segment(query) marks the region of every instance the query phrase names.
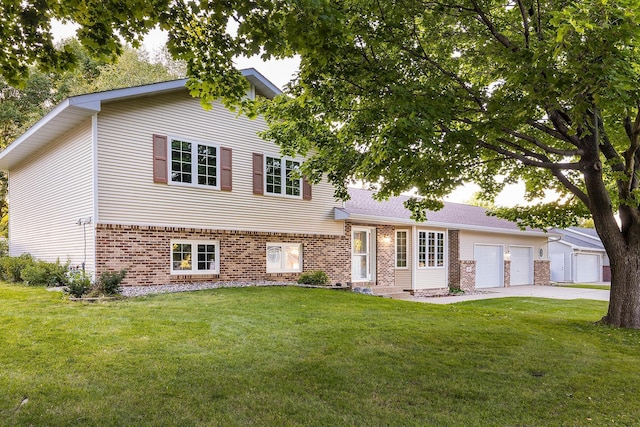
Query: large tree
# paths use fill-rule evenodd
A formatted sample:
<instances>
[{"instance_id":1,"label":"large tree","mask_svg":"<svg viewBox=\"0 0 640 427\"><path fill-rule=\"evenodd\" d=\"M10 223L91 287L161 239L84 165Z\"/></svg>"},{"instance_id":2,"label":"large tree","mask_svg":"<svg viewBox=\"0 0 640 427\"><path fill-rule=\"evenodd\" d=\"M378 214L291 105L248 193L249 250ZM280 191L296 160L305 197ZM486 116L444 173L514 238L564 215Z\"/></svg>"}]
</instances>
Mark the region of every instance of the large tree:
<instances>
[{"instance_id":1,"label":"large tree","mask_svg":"<svg viewBox=\"0 0 640 427\"><path fill-rule=\"evenodd\" d=\"M640 328L640 198L638 169L640 162L640 8L636 0L511 0L429 0L270 0L155 3L152 9L130 0L130 7L140 6L128 21L112 3L100 3L99 32L83 31L80 38L90 44L101 38L108 41L95 47L103 52L119 42L109 34L119 31L128 41L143 33L156 22L169 31L169 51L187 62L191 92L206 104L217 97L254 111L243 99L245 86L233 65L234 55L261 54L266 57L301 55L300 72L284 95L262 107L271 127L265 136L278 142L285 153L310 154L304 172L314 180L326 173L340 197L346 197L345 184L356 179L374 184L381 198L413 188L425 198L409 203L420 220L424 208L438 207L440 198L465 181L479 183L487 200L496 195L506 182L525 181L529 199L534 200L549 188L559 195L556 203L499 211L499 215L519 220L522 225L567 225L590 215L611 259L612 283L609 310L603 321L611 325ZM91 27L74 2L61 1L50 16L82 17L83 30ZM18 62L8 59L0 67L6 77ZM0 38L3 47L20 46L17 40ZM56 64L45 56L34 58Z\"/></svg>"}]
</instances>

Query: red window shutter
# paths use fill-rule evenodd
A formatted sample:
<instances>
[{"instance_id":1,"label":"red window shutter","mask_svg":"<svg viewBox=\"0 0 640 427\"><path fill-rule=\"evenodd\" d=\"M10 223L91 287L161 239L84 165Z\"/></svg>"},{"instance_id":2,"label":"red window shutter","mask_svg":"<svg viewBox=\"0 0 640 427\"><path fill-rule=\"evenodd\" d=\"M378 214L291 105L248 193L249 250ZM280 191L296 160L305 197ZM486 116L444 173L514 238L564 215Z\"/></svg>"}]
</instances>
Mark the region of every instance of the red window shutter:
<instances>
[{"instance_id":1,"label":"red window shutter","mask_svg":"<svg viewBox=\"0 0 640 427\"><path fill-rule=\"evenodd\" d=\"M312 198L312 187L310 183L305 179L303 179L302 182L302 191L303 199L306 200L311 200Z\"/></svg>"},{"instance_id":2,"label":"red window shutter","mask_svg":"<svg viewBox=\"0 0 640 427\"><path fill-rule=\"evenodd\" d=\"M222 147L220 149L220 154L221 182L220 189L223 191L232 191L232 148Z\"/></svg>"},{"instance_id":3,"label":"red window shutter","mask_svg":"<svg viewBox=\"0 0 640 427\"><path fill-rule=\"evenodd\" d=\"M167 152L167 136L153 134L153 167L154 183L168 183L168 175Z\"/></svg>"},{"instance_id":4,"label":"red window shutter","mask_svg":"<svg viewBox=\"0 0 640 427\"><path fill-rule=\"evenodd\" d=\"M264 194L264 171L263 154L259 153L253 153L253 194L257 194L260 195Z\"/></svg>"}]
</instances>

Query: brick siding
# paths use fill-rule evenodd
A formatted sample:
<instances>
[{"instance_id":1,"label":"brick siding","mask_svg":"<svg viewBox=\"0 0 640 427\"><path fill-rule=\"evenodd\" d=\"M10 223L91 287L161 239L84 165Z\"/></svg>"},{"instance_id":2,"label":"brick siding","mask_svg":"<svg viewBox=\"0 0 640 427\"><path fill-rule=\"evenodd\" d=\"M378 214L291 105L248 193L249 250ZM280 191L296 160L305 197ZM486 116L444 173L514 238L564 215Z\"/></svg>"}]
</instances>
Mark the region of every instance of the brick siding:
<instances>
[{"instance_id":1,"label":"brick siding","mask_svg":"<svg viewBox=\"0 0 640 427\"><path fill-rule=\"evenodd\" d=\"M96 225L96 273L125 268L129 271L122 285L162 285L178 283L230 281L296 281L300 273L288 273L270 274L266 273L266 246L267 242L280 243L301 243L303 247L303 271L323 270L329 275L331 282L344 284L350 280L350 241L348 237L304 234L291 234L233 231L215 231L199 229L136 226ZM173 239L196 240L217 240L219 244L219 274L207 275L170 275L171 250L169 242Z\"/></svg>"},{"instance_id":2,"label":"brick siding","mask_svg":"<svg viewBox=\"0 0 640 427\"><path fill-rule=\"evenodd\" d=\"M511 261L509 260L504 260L504 287L510 287L511 285L510 277Z\"/></svg>"},{"instance_id":3,"label":"brick siding","mask_svg":"<svg viewBox=\"0 0 640 427\"><path fill-rule=\"evenodd\" d=\"M459 260L460 290L465 291L471 291L475 290L476 268L476 260Z\"/></svg>"},{"instance_id":4,"label":"brick siding","mask_svg":"<svg viewBox=\"0 0 640 427\"><path fill-rule=\"evenodd\" d=\"M550 285L550 260L534 260L534 285L546 286Z\"/></svg>"},{"instance_id":5,"label":"brick siding","mask_svg":"<svg viewBox=\"0 0 640 427\"><path fill-rule=\"evenodd\" d=\"M459 266L460 259L459 250L459 230L448 230L448 266L449 264L448 274L449 288L455 290L461 290L461 269Z\"/></svg>"}]
</instances>

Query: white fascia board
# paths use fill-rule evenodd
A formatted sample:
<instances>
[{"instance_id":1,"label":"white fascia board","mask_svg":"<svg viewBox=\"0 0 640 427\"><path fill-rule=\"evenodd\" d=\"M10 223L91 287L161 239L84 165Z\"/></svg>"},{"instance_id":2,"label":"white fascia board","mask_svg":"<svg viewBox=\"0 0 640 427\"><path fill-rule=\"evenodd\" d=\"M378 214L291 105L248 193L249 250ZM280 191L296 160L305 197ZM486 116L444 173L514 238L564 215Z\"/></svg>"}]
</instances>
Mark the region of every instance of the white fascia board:
<instances>
[{"instance_id":1,"label":"white fascia board","mask_svg":"<svg viewBox=\"0 0 640 427\"><path fill-rule=\"evenodd\" d=\"M242 75L261 92L268 98L270 99L282 93L280 89L272 83L256 70L253 68L250 68L241 70Z\"/></svg>"},{"instance_id":2,"label":"white fascia board","mask_svg":"<svg viewBox=\"0 0 640 427\"><path fill-rule=\"evenodd\" d=\"M573 234L579 236L580 238L584 238L601 244L601 240L599 237L595 237L588 234L569 229L564 229L564 232L571 234Z\"/></svg>"},{"instance_id":3,"label":"white fascia board","mask_svg":"<svg viewBox=\"0 0 640 427\"><path fill-rule=\"evenodd\" d=\"M606 253L606 250L602 249L594 248L588 248L574 244L571 243L563 240L554 241L554 243L557 243L562 244L569 247L576 252L589 252L602 253Z\"/></svg>"},{"instance_id":4,"label":"white fascia board","mask_svg":"<svg viewBox=\"0 0 640 427\"><path fill-rule=\"evenodd\" d=\"M100 106L94 102L79 104L74 104L72 98L68 98L41 119L5 149L0 154L0 170L7 170L13 165L17 163L30 154L37 151L46 145L49 141L48 135L51 130L55 130L56 134L63 133L77 125L78 121L87 119L100 110Z\"/></svg>"},{"instance_id":5,"label":"white fascia board","mask_svg":"<svg viewBox=\"0 0 640 427\"><path fill-rule=\"evenodd\" d=\"M352 221L360 221L378 224L395 225L408 225L427 228L431 227L458 230L479 231L497 234L524 235L535 237L553 237L560 236L559 234L544 232L513 230L490 227L451 223L444 223L432 221L428 221L420 223L410 219L402 218L396 218L382 217L370 215L353 214L349 214L348 219Z\"/></svg>"}]
</instances>

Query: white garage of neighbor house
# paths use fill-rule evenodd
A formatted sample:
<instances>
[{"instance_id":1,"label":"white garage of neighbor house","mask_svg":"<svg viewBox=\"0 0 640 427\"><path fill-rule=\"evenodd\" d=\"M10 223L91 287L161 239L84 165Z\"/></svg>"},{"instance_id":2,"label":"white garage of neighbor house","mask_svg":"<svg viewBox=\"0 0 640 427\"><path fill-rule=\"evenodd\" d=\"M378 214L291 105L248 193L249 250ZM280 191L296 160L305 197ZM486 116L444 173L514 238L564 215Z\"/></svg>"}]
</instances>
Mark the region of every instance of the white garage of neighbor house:
<instances>
[{"instance_id":1,"label":"white garage of neighbor house","mask_svg":"<svg viewBox=\"0 0 640 427\"><path fill-rule=\"evenodd\" d=\"M593 283L610 281L610 272L609 259L596 231L592 229L573 227L565 229L553 229L552 232L561 236L560 240L552 239L549 245L551 264L551 281L558 282Z\"/></svg>"}]
</instances>

